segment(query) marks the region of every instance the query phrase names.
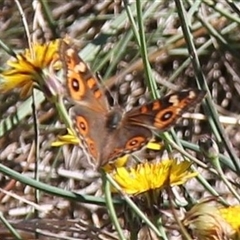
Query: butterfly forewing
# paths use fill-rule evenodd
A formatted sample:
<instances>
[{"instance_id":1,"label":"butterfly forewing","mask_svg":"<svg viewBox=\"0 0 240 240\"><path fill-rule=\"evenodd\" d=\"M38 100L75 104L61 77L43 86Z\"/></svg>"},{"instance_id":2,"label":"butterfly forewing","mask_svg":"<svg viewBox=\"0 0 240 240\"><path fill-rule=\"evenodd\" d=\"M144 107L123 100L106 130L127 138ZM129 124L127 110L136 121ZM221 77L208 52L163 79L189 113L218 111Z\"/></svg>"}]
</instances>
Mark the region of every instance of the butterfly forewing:
<instances>
[{"instance_id":1,"label":"butterfly forewing","mask_svg":"<svg viewBox=\"0 0 240 240\"><path fill-rule=\"evenodd\" d=\"M67 90L71 100L80 104L89 105L87 106L95 105L95 108L102 109L100 110L108 109L108 105L107 100L101 88L97 78L93 75L86 63L80 58L77 51L71 46L64 41L62 41L60 45L60 58L62 59L64 70L65 68Z\"/></svg>"},{"instance_id":2,"label":"butterfly forewing","mask_svg":"<svg viewBox=\"0 0 240 240\"><path fill-rule=\"evenodd\" d=\"M138 125L145 126L151 129L156 129L160 131L164 131L174 125L175 123L182 115L186 111L197 103L201 101L205 94L205 92L200 90L190 89L192 90L186 90L170 94L160 99L151 102L137 108L127 113L130 122L133 122Z\"/></svg>"}]
</instances>

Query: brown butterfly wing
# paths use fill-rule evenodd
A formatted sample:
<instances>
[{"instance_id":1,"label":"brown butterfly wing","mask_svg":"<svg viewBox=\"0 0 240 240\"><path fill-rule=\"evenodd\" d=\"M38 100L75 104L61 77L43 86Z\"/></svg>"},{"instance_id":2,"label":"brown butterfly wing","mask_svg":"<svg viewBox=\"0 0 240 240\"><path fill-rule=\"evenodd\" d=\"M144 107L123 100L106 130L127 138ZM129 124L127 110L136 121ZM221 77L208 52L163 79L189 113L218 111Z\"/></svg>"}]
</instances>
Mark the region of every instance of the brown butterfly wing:
<instances>
[{"instance_id":1,"label":"brown butterfly wing","mask_svg":"<svg viewBox=\"0 0 240 240\"><path fill-rule=\"evenodd\" d=\"M193 89L185 90L175 93L170 94L158 100L156 100L134 109L127 114L128 121L132 124L140 126L144 126L150 129L154 130L163 131L169 128L174 125L177 120L182 116L182 114L202 100L206 93L204 91Z\"/></svg>"},{"instance_id":2,"label":"brown butterfly wing","mask_svg":"<svg viewBox=\"0 0 240 240\"><path fill-rule=\"evenodd\" d=\"M70 100L71 100L78 104L83 105L93 106L97 109L106 110L108 109L108 105L107 100L103 92L97 79L91 72L87 65L79 56L77 51L69 44L64 41L62 41L60 45L60 57L62 61L65 72L66 85L67 89L67 94Z\"/></svg>"},{"instance_id":3,"label":"brown butterfly wing","mask_svg":"<svg viewBox=\"0 0 240 240\"><path fill-rule=\"evenodd\" d=\"M98 165L99 154L103 151L100 147L102 143L98 139L103 129L98 129L99 126L105 126L105 116L109 110L107 99L103 92L97 79L91 72L87 65L78 55L77 51L69 44L64 41L62 41L60 45L60 57L62 61L65 74L66 84L66 94L69 100L73 102L74 106L70 110L70 116L73 121L74 128L75 128L78 135L81 140L81 144L85 151L90 164L94 166Z\"/></svg>"},{"instance_id":4,"label":"brown butterfly wing","mask_svg":"<svg viewBox=\"0 0 240 240\"><path fill-rule=\"evenodd\" d=\"M76 105L71 108L69 112L70 112L70 116L73 121L73 124L76 132L81 141L81 145L85 151L88 159L89 164L94 167L99 166L100 157L101 153L104 149L102 142L106 142L105 141L107 137L107 132L105 128L106 120L104 112L99 112L95 111L90 108L83 106Z\"/></svg>"}]
</instances>

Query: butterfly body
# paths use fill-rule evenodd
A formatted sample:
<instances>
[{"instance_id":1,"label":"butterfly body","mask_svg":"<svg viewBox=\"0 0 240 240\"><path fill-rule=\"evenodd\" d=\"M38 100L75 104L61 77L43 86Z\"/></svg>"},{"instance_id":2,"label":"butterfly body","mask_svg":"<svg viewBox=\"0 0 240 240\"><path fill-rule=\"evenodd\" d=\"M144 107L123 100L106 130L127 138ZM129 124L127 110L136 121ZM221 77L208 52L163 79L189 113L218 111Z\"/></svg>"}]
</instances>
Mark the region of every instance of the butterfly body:
<instances>
[{"instance_id":1,"label":"butterfly body","mask_svg":"<svg viewBox=\"0 0 240 240\"><path fill-rule=\"evenodd\" d=\"M130 111L126 111L118 106L110 106L104 93L98 81L93 75L87 66L78 55L76 51L69 45L63 42L61 47L60 52L66 73L67 94L74 105L70 110L70 115L73 120L74 127L78 135L87 154L90 164L97 168L103 166L121 156L138 150L145 146L152 137L154 131L161 132L171 127L177 120L189 107L194 105L200 101L204 96L205 92L198 90L190 89L171 94L157 100L152 101L144 105L134 108Z\"/></svg>"}]
</instances>

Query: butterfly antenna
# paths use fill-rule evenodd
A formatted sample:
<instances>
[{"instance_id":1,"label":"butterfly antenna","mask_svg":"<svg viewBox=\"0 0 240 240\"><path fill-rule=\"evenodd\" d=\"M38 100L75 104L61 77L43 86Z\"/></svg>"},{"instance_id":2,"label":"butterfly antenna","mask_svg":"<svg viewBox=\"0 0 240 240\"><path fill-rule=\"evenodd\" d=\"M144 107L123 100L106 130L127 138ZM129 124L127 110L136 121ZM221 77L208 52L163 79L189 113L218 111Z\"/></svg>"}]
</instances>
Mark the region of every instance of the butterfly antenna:
<instances>
[{"instance_id":1,"label":"butterfly antenna","mask_svg":"<svg viewBox=\"0 0 240 240\"><path fill-rule=\"evenodd\" d=\"M111 99L109 99L110 101L110 105L114 106L119 105L117 99L117 94L110 90L110 87L107 86L102 79L102 78L99 72L97 72L96 75L97 78L100 86L105 94Z\"/></svg>"}]
</instances>

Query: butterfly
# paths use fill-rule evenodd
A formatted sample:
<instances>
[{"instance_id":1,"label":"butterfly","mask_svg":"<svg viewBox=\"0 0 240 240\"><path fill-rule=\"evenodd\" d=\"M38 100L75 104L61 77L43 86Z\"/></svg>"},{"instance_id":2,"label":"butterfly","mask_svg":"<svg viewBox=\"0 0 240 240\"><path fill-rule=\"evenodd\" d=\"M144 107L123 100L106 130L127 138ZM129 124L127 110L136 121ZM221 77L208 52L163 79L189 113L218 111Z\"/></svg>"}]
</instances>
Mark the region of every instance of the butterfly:
<instances>
[{"instance_id":1,"label":"butterfly","mask_svg":"<svg viewBox=\"0 0 240 240\"><path fill-rule=\"evenodd\" d=\"M77 51L69 44L63 41L60 47L60 56L62 60L66 81L66 94L73 103L73 105L69 111L70 117L72 119L74 128L81 141L81 143L87 154L89 162L94 168L99 168L126 154L139 150L149 142L153 136L153 131L162 132L174 125L184 112L202 100L206 92L195 89L185 90L173 93L138 107L136 107L129 111L125 111L119 106L110 106L106 96L97 78L92 73L85 62L79 57Z\"/></svg>"}]
</instances>

